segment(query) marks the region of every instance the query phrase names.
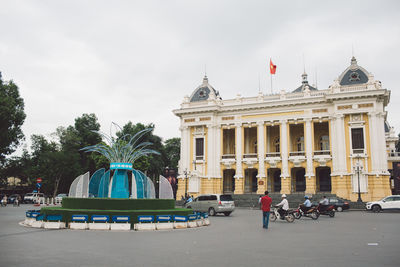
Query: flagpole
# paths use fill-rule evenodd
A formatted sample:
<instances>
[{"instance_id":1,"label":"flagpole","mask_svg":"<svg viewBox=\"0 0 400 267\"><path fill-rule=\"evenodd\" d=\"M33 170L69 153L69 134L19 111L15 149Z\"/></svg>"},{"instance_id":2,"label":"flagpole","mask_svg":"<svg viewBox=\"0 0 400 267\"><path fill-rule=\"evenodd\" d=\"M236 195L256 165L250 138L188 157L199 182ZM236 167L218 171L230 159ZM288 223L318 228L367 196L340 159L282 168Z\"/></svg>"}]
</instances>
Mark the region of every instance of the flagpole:
<instances>
[{"instance_id":1,"label":"flagpole","mask_svg":"<svg viewBox=\"0 0 400 267\"><path fill-rule=\"evenodd\" d=\"M271 94L273 94L273 85L272 76L273 76L270 72L271 79L270 77L271 87Z\"/></svg>"}]
</instances>

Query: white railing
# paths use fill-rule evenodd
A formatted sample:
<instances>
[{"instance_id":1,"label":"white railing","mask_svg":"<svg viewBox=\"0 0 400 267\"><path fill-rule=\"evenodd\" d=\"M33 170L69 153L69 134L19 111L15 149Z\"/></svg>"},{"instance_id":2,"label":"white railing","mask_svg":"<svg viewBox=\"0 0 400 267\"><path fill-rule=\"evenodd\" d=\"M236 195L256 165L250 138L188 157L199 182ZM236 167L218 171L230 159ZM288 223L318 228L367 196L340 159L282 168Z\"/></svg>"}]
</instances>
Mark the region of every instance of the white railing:
<instances>
[{"instance_id":1,"label":"white railing","mask_svg":"<svg viewBox=\"0 0 400 267\"><path fill-rule=\"evenodd\" d=\"M360 91L367 90L367 86L365 85L363 86L353 86L345 87L341 87L340 91L342 92L355 91Z\"/></svg>"},{"instance_id":2,"label":"white railing","mask_svg":"<svg viewBox=\"0 0 400 267\"><path fill-rule=\"evenodd\" d=\"M330 155L330 150L316 150L318 151L314 151L314 155Z\"/></svg>"},{"instance_id":3,"label":"white railing","mask_svg":"<svg viewBox=\"0 0 400 267\"><path fill-rule=\"evenodd\" d=\"M204 160L204 155L200 156L196 156L196 158L195 156L196 160L201 160L199 161Z\"/></svg>"},{"instance_id":4,"label":"white railing","mask_svg":"<svg viewBox=\"0 0 400 267\"><path fill-rule=\"evenodd\" d=\"M295 151L293 152L289 152L289 156L305 156L305 151Z\"/></svg>"},{"instance_id":5,"label":"white railing","mask_svg":"<svg viewBox=\"0 0 400 267\"><path fill-rule=\"evenodd\" d=\"M365 152L365 150L363 149L352 149L352 154L364 154Z\"/></svg>"},{"instance_id":6,"label":"white railing","mask_svg":"<svg viewBox=\"0 0 400 267\"><path fill-rule=\"evenodd\" d=\"M388 157L400 157L400 152L388 152Z\"/></svg>"},{"instance_id":7,"label":"white railing","mask_svg":"<svg viewBox=\"0 0 400 267\"><path fill-rule=\"evenodd\" d=\"M257 158L257 154L255 153L247 153L243 155L243 158Z\"/></svg>"},{"instance_id":8,"label":"white railing","mask_svg":"<svg viewBox=\"0 0 400 267\"><path fill-rule=\"evenodd\" d=\"M281 156L280 152L267 152L266 155L267 159L269 157L280 157Z\"/></svg>"},{"instance_id":9,"label":"white railing","mask_svg":"<svg viewBox=\"0 0 400 267\"><path fill-rule=\"evenodd\" d=\"M304 96L304 93L303 92L300 92L296 93L292 93L286 94L286 99L300 98Z\"/></svg>"}]
</instances>

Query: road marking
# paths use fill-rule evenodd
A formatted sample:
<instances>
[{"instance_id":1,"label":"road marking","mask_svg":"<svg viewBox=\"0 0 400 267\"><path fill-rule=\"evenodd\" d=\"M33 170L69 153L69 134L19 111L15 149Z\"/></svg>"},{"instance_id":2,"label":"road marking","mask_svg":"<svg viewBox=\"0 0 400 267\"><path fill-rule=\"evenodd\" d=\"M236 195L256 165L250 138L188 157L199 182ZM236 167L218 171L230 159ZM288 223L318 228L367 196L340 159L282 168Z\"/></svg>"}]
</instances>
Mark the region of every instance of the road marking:
<instances>
[{"instance_id":1,"label":"road marking","mask_svg":"<svg viewBox=\"0 0 400 267\"><path fill-rule=\"evenodd\" d=\"M378 243L368 243L368 246L378 246Z\"/></svg>"}]
</instances>

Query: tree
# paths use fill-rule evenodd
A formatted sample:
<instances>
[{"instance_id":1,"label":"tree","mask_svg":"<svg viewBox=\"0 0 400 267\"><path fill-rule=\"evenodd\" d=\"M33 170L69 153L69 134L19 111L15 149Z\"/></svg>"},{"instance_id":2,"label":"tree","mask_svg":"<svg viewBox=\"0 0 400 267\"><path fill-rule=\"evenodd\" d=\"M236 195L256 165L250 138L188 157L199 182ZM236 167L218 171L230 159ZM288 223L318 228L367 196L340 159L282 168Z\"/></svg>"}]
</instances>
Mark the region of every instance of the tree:
<instances>
[{"instance_id":1,"label":"tree","mask_svg":"<svg viewBox=\"0 0 400 267\"><path fill-rule=\"evenodd\" d=\"M96 170L96 163L89 154L81 150L82 148L100 143L102 140L101 136L94 131L100 131L100 125L97 118L95 114L91 113L92 114L84 114L80 117L76 118L74 126L78 139L77 139L79 147L78 151L80 155L81 161L81 165L86 171L90 171L90 173L94 173Z\"/></svg>"},{"instance_id":2,"label":"tree","mask_svg":"<svg viewBox=\"0 0 400 267\"><path fill-rule=\"evenodd\" d=\"M24 101L20 96L18 86L12 81L4 82L1 77L1 72L0 74L0 163L4 163L5 157L10 154L14 152L24 137L21 127L24 122L26 115L24 112Z\"/></svg>"},{"instance_id":3,"label":"tree","mask_svg":"<svg viewBox=\"0 0 400 267\"><path fill-rule=\"evenodd\" d=\"M178 169L178 165L180 158L180 138L170 138L172 139L167 139L164 144L165 152L167 160L166 161L167 166L172 169L176 170Z\"/></svg>"}]
</instances>

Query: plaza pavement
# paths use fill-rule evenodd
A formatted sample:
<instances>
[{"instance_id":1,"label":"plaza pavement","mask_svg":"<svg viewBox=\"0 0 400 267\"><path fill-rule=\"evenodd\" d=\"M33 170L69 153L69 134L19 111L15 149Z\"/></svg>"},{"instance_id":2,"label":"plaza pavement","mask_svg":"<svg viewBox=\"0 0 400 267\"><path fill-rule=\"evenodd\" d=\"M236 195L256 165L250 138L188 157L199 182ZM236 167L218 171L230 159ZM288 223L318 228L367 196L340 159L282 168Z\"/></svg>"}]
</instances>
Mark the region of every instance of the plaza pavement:
<instances>
[{"instance_id":1,"label":"plaza pavement","mask_svg":"<svg viewBox=\"0 0 400 267\"><path fill-rule=\"evenodd\" d=\"M321 216L317 222L305 217L290 224L284 221L270 222L270 229L264 230L261 225L261 214L260 210L238 209L229 217L221 216L211 217L211 226L193 229L149 232L131 232L52 230L35 229L22 227L17 223L24 219L25 211L32 205L24 205L20 208L9 206L0 209L0 266L171 266L322 266L400 266L400 213L385 213L375 214L362 211L339 212L335 218Z\"/></svg>"}]
</instances>

